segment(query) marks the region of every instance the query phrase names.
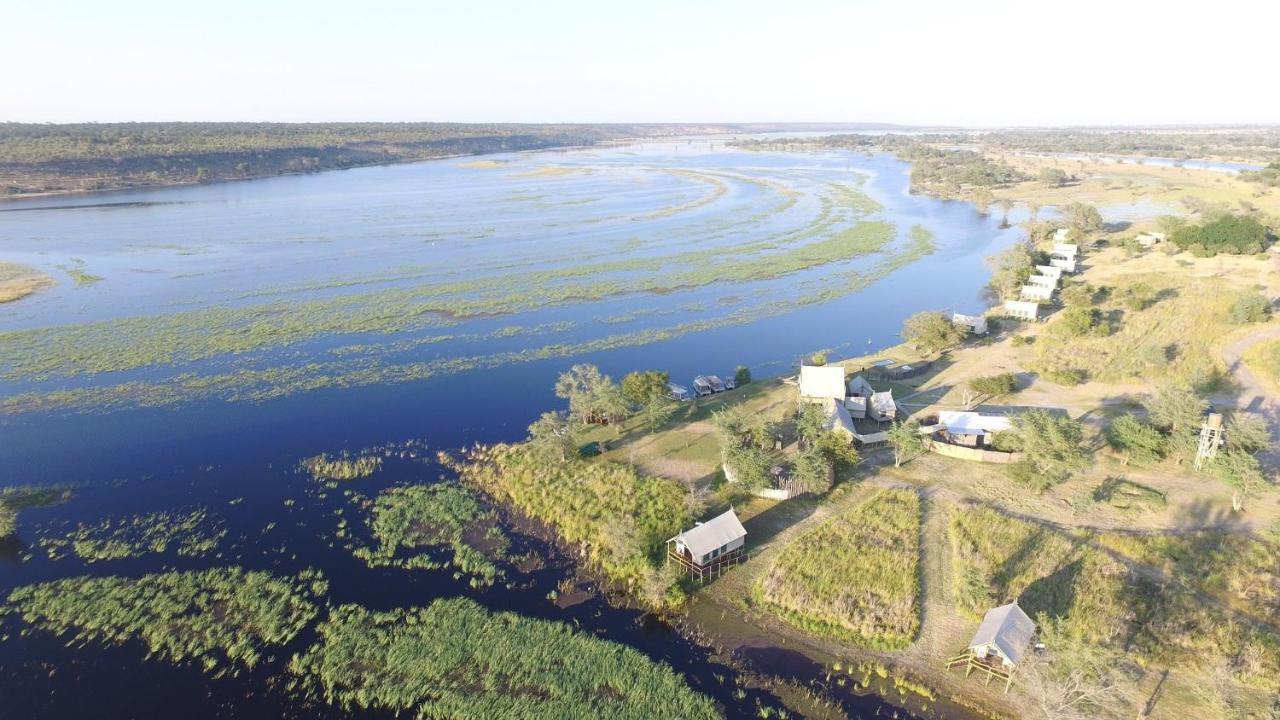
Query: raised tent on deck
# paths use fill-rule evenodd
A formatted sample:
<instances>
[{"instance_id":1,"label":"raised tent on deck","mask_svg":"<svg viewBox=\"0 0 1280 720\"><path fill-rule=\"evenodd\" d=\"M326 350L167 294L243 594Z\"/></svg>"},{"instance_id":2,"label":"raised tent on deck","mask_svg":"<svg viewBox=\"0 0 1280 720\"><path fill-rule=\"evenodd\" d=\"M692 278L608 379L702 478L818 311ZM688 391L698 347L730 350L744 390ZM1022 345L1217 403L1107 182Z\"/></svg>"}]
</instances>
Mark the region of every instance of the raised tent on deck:
<instances>
[{"instance_id":1,"label":"raised tent on deck","mask_svg":"<svg viewBox=\"0 0 1280 720\"><path fill-rule=\"evenodd\" d=\"M745 542L746 531L732 508L726 512L668 539L668 559L676 561L688 570L691 575L701 580L707 577L719 575L727 567L746 559Z\"/></svg>"},{"instance_id":2,"label":"raised tent on deck","mask_svg":"<svg viewBox=\"0 0 1280 720\"><path fill-rule=\"evenodd\" d=\"M845 382L845 368L839 365L821 366L813 366L803 365L800 370L799 386L801 399L812 400L832 399L843 401L847 393Z\"/></svg>"},{"instance_id":3,"label":"raised tent on deck","mask_svg":"<svg viewBox=\"0 0 1280 720\"><path fill-rule=\"evenodd\" d=\"M1030 648L1036 631L1036 625L1014 601L1006 605L989 610L975 633L964 653L948 660L947 669L958 666L966 667L966 675L971 674L975 669L986 674L988 684L993 677L1006 680L1006 692L1014 672Z\"/></svg>"}]
</instances>

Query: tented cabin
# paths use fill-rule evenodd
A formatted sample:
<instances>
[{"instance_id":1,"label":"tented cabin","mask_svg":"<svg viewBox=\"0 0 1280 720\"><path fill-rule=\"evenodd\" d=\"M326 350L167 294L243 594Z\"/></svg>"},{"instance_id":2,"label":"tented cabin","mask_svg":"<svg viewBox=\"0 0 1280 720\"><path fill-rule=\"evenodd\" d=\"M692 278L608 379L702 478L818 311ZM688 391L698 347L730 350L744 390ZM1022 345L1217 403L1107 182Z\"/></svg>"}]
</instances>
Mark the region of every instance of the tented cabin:
<instances>
[{"instance_id":1,"label":"tented cabin","mask_svg":"<svg viewBox=\"0 0 1280 720\"><path fill-rule=\"evenodd\" d=\"M1004 306L1004 310L1007 315L1014 318L1033 321L1039 321L1039 303L1023 301L1007 301Z\"/></svg>"},{"instance_id":2,"label":"tented cabin","mask_svg":"<svg viewBox=\"0 0 1280 720\"><path fill-rule=\"evenodd\" d=\"M1058 268L1063 272L1072 273L1076 272L1077 264L1075 258L1069 259L1057 257L1051 257L1050 262L1051 266Z\"/></svg>"},{"instance_id":3,"label":"tented cabin","mask_svg":"<svg viewBox=\"0 0 1280 720\"><path fill-rule=\"evenodd\" d=\"M1037 274L1029 277L1027 283L1029 285L1041 286L1048 287L1056 290L1060 276L1055 276L1041 275Z\"/></svg>"},{"instance_id":4,"label":"tented cabin","mask_svg":"<svg viewBox=\"0 0 1280 720\"><path fill-rule=\"evenodd\" d=\"M1078 245L1070 243L1055 242L1051 251L1051 256L1061 257L1068 259L1076 259L1078 252Z\"/></svg>"},{"instance_id":5,"label":"tented cabin","mask_svg":"<svg viewBox=\"0 0 1280 720\"><path fill-rule=\"evenodd\" d=\"M1054 289L1053 287L1034 285L1024 285L1021 289L1020 294L1023 299L1032 300L1042 300L1047 301L1051 299Z\"/></svg>"},{"instance_id":6,"label":"tented cabin","mask_svg":"<svg viewBox=\"0 0 1280 720\"><path fill-rule=\"evenodd\" d=\"M1055 243L1067 243L1070 233L1069 228L1059 228L1054 231L1053 239Z\"/></svg>"},{"instance_id":7,"label":"tented cabin","mask_svg":"<svg viewBox=\"0 0 1280 720\"><path fill-rule=\"evenodd\" d=\"M959 666L966 667L966 677L976 670L986 674L987 684L994 677L1006 680L1005 689L1007 693L1014 672L1030 648L1036 631L1035 624L1015 602L988 611L964 653L948 660L947 669Z\"/></svg>"},{"instance_id":8,"label":"tented cabin","mask_svg":"<svg viewBox=\"0 0 1280 720\"><path fill-rule=\"evenodd\" d=\"M694 391L698 397L704 397L716 393L722 392L726 389L724 383L716 376L705 376L701 375L696 377L693 382Z\"/></svg>"},{"instance_id":9,"label":"tented cabin","mask_svg":"<svg viewBox=\"0 0 1280 720\"><path fill-rule=\"evenodd\" d=\"M732 508L727 511L667 540L669 561L675 561L700 581L719 576L725 569L746 560L745 541L746 531Z\"/></svg>"},{"instance_id":10,"label":"tented cabin","mask_svg":"<svg viewBox=\"0 0 1280 720\"><path fill-rule=\"evenodd\" d=\"M685 401L690 399L691 395L689 390L683 386L669 381L668 386L668 393L671 399L678 401Z\"/></svg>"},{"instance_id":11,"label":"tented cabin","mask_svg":"<svg viewBox=\"0 0 1280 720\"><path fill-rule=\"evenodd\" d=\"M1167 237L1166 233L1154 232L1141 232L1136 237L1137 242L1141 247L1148 248L1166 241Z\"/></svg>"},{"instance_id":12,"label":"tented cabin","mask_svg":"<svg viewBox=\"0 0 1280 720\"><path fill-rule=\"evenodd\" d=\"M852 414L842 402L828 398L822 406L826 416L825 428L829 431L836 434L852 443L857 434L852 418ZM863 416L865 416L865 406L864 404Z\"/></svg>"},{"instance_id":13,"label":"tented cabin","mask_svg":"<svg viewBox=\"0 0 1280 720\"><path fill-rule=\"evenodd\" d=\"M988 331L987 317L980 315L966 315L957 313L952 315L952 323L958 326L965 327L973 334L978 335L986 335Z\"/></svg>"},{"instance_id":14,"label":"tented cabin","mask_svg":"<svg viewBox=\"0 0 1280 720\"><path fill-rule=\"evenodd\" d=\"M1062 273L1062 269L1051 265L1036 265L1035 268L1038 273L1044 276L1056 278L1060 279Z\"/></svg>"},{"instance_id":15,"label":"tented cabin","mask_svg":"<svg viewBox=\"0 0 1280 720\"><path fill-rule=\"evenodd\" d=\"M878 422L892 422L896 417L897 406L892 394L892 389L872 394L869 400L867 414L869 418Z\"/></svg>"},{"instance_id":16,"label":"tented cabin","mask_svg":"<svg viewBox=\"0 0 1280 720\"><path fill-rule=\"evenodd\" d=\"M799 386L801 400L816 401L830 399L843 401L847 394L844 367L839 365L821 366L811 366L805 365L800 368Z\"/></svg>"}]
</instances>

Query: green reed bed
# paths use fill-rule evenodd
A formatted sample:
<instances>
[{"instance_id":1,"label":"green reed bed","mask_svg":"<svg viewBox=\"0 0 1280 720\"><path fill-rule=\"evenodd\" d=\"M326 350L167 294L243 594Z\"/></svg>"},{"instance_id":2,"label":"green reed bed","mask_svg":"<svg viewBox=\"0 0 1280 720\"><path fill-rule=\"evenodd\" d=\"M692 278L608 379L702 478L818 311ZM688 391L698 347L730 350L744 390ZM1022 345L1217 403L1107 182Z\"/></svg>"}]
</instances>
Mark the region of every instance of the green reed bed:
<instances>
[{"instance_id":1,"label":"green reed bed","mask_svg":"<svg viewBox=\"0 0 1280 720\"><path fill-rule=\"evenodd\" d=\"M191 557L206 556L216 551L227 532L202 509L183 512L176 511L150 513L118 519L107 519L95 524L81 525L64 536L41 538L40 543L51 558L56 558L69 551L88 563L130 558L173 550L178 556Z\"/></svg>"},{"instance_id":2,"label":"green reed bed","mask_svg":"<svg viewBox=\"0 0 1280 720\"><path fill-rule=\"evenodd\" d=\"M372 502L368 523L376 546L355 548L354 554L372 567L392 567L438 569L446 564L435 561L427 553L404 555L402 551L448 548L452 554L451 563L459 572L471 576L473 586L488 586L504 576L497 562L508 560L509 540L499 526L496 513L485 507L471 490L454 483L427 484L392 488L378 495Z\"/></svg>"},{"instance_id":3,"label":"green reed bed","mask_svg":"<svg viewBox=\"0 0 1280 720\"><path fill-rule=\"evenodd\" d=\"M378 709L425 718L456 720L503 718L562 720L677 718L684 720L721 717L713 701L691 690L677 673L628 647L584 634L567 625L505 613L492 613L465 598L434 601L429 607L375 612L353 605L339 606L319 629L320 642L289 663L300 688L313 691L329 702L347 708Z\"/></svg>"},{"instance_id":4,"label":"green reed bed","mask_svg":"<svg viewBox=\"0 0 1280 720\"><path fill-rule=\"evenodd\" d=\"M294 578L282 578L261 572L229 567L197 571L156 573L138 578L112 577L78 577L20 587L10 592L5 610L20 616L27 624L45 631L69 636L71 642L143 643L151 655L176 662L191 662L216 675L254 667L273 649L288 643L317 616L316 598L327 592L327 583L316 572L305 572Z\"/></svg>"},{"instance_id":5,"label":"green reed bed","mask_svg":"<svg viewBox=\"0 0 1280 720\"><path fill-rule=\"evenodd\" d=\"M337 456L321 454L303 459L299 466L316 480L325 481L350 481L370 476L382 467L383 458L371 455L351 456L345 453Z\"/></svg>"},{"instance_id":6,"label":"green reed bed","mask_svg":"<svg viewBox=\"0 0 1280 720\"><path fill-rule=\"evenodd\" d=\"M757 598L792 624L814 634L833 637L862 646L885 650L906 647L915 637L920 625L919 574L921 511L919 498L914 490L888 489L879 491L854 508L800 535L781 549L756 589Z\"/></svg>"},{"instance_id":7,"label":"green reed bed","mask_svg":"<svg viewBox=\"0 0 1280 720\"><path fill-rule=\"evenodd\" d=\"M866 270L845 270L815 279L802 294L736 310L728 315L683 323L667 328L651 328L573 343L562 343L491 355L450 358L427 362L383 363L370 355L384 346L365 344L365 356L349 362L319 362L208 375L180 374L159 382L133 382L64 390L16 394L0 400L0 413L15 413L61 409L101 411L125 407L159 407L202 398L218 398L235 402L258 402L316 389L414 381L453 373L648 344L706 330L749 323L811 305L825 303L867 287L900 268L933 252L936 246L931 233L922 227L918 233L913 227L909 241L899 249L883 253L883 259ZM390 351L408 349L400 340L387 346Z\"/></svg>"}]
</instances>

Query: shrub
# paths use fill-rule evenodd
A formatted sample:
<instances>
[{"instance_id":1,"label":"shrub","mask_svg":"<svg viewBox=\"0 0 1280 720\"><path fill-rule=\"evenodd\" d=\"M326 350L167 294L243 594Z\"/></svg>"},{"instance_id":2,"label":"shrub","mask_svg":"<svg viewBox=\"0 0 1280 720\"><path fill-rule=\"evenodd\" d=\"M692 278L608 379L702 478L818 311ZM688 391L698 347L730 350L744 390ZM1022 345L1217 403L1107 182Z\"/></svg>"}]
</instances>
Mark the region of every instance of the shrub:
<instances>
[{"instance_id":1,"label":"shrub","mask_svg":"<svg viewBox=\"0 0 1280 720\"><path fill-rule=\"evenodd\" d=\"M16 531L17 511L10 506L3 498L0 498L0 540L13 535Z\"/></svg>"},{"instance_id":2,"label":"shrub","mask_svg":"<svg viewBox=\"0 0 1280 720\"><path fill-rule=\"evenodd\" d=\"M1013 431L1019 437L1025 459L1010 466L1014 478L1040 488L1066 481L1088 464L1088 458L1082 445L1083 437L1083 427L1080 422L1068 417L1037 409L1013 417Z\"/></svg>"},{"instance_id":3,"label":"shrub","mask_svg":"<svg viewBox=\"0 0 1280 720\"><path fill-rule=\"evenodd\" d=\"M1000 397L1014 392L1017 388L1016 378L1011 372L995 375L976 378L969 381L968 385L974 392L992 397Z\"/></svg>"},{"instance_id":4,"label":"shrub","mask_svg":"<svg viewBox=\"0 0 1280 720\"><path fill-rule=\"evenodd\" d=\"M1255 291L1240 294L1228 309L1227 317L1228 321L1234 324L1244 324L1262 322L1268 319L1271 313L1271 306L1267 298L1260 293Z\"/></svg>"},{"instance_id":5,"label":"shrub","mask_svg":"<svg viewBox=\"0 0 1280 720\"><path fill-rule=\"evenodd\" d=\"M811 363L816 366L825 366L828 361L827 353L824 351L820 351L813 354L810 359Z\"/></svg>"},{"instance_id":6,"label":"shrub","mask_svg":"<svg viewBox=\"0 0 1280 720\"><path fill-rule=\"evenodd\" d=\"M1086 379L1086 374L1084 370L1075 368L1054 368L1044 372L1043 377L1050 382L1067 387L1075 386L1083 383Z\"/></svg>"},{"instance_id":7,"label":"shrub","mask_svg":"<svg viewBox=\"0 0 1280 720\"><path fill-rule=\"evenodd\" d=\"M745 366L738 366L735 371L734 380L735 378L735 384L739 387L749 384L752 380L751 371Z\"/></svg>"},{"instance_id":8,"label":"shrub","mask_svg":"<svg viewBox=\"0 0 1280 720\"><path fill-rule=\"evenodd\" d=\"M1189 225L1176 230L1170 238L1173 243L1199 257L1211 257L1220 252L1232 254L1252 254L1258 252L1269 244L1266 228L1253 217L1218 213L1216 216L1199 225Z\"/></svg>"},{"instance_id":9,"label":"shrub","mask_svg":"<svg viewBox=\"0 0 1280 720\"><path fill-rule=\"evenodd\" d=\"M964 329L956 325L943 313L926 311L914 314L903 323L902 338L912 345L928 352L938 352L960 343L964 338L966 333Z\"/></svg>"},{"instance_id":10,"label":"shrub","mask_svg":"<svg viewBox=\"0 0 1280 720\"><path fill-rule=\"evenodd\" d=\"M1125 290L1123 298L1124 303L1127 308L1134 311L1140 311L1154 304L1156 300L1157 294L1154 288L1148 284L1141 281L1130 286Z\"/></svg>"},{"instance_id":11,"label":"shrub","mask_svg":"<svg viewBox=\"0 0 1280 720\"><path fill-rule=\"evenodd\" d=\"M1011 344L1015 347L1022 347L1032 345L1036 339L1032 336L1020 335L1014 335L1011 339Z\"/></svg>"},{"instance_id":12,"label":"shrub","mask_svg":"<svg viewBox=\"0 0 1280 720\"><path fill-rule=\"evenodd\" d=\"M1077 305L1067 307L1061 314L1060 318L1053 324L1056 331L1071 337L1078 337L1091 334L1097 334L1099 328L1105 325L1100 311L1095 308Z\"/></svg>"},{"instance_id":13,"label":"shrub","mask_svg":"<svg viewBox=\"0 0 1280 720\"><path fill-rule=\"evenodd\" d=\"M1152 426L1139 420L1132 415L1126 414L1115 419L1107 428L1106 435L1109 445L1124 456L1126 464L1131 461L1141 464L1148 464L1159 459L1163 451L1165 442L1163 435Z\"/></svg>"}]
</instances>

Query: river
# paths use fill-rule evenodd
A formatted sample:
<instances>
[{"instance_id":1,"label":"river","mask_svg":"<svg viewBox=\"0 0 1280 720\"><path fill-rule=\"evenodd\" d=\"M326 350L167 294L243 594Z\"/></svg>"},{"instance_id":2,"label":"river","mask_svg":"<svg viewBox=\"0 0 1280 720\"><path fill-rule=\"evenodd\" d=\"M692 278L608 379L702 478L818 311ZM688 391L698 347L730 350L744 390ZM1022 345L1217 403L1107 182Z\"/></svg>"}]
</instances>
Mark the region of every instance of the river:
<instances>
[{"instance_id":1,"label":"river","mask_svg":"<svg viewBox=\"0 0 1280 720\"><path fill-rule=\"evenodd\" d=\"M743 364L758 377L782 374L816 349L850 356L894 345L903 319L922 309L980 312L988 273L982 261L1017 238L970 204L908 194L908 165L888 155L755 153L728 149L718 140L683 139L621 146L445 160L202 186L13 201L0 206L0 257L36 266L60 280L55 288L0 308L0 332L12 331L0 353L0 484L74 485L72 501L22 512L18 546L7 547L0 563L0 596L19 585L82 574L127 574L231 564L283 573L318 567L331 581L330 600L383 608L424 604L435 598L466 594L487 607L569 622L669 663L725 706L730 717L749 717L778 700L760 690L735 698L718 678L736 674L665 626L595 598L563 610L545 599L573 566L532 536L522 540L554 558L511 588L472 589L445 571L369 570L332 539L342 493L323 493L296 469L300 457L418 438L433 450L519 439L538 413L559 405L551 390L557 375L573 363L590 362L616 377L635 369L660 368L685 385L698 373L728 374ZM0 646L0 717L324 717L350 714L297 701L276 682L283 658L237 678L210 679L196 669L148 659L138 646L68 648L41 632L19 635L11 624ZM82 523L176 508L207 508L230 532L216 557L160 555L86 565L73 556L50 559L37 542ZM359 491L437 479L441 469L419 460L393 457ZM843 232L879 237L866 251L829 257L802 248ZM874 697L846 698L850 715L893 710Z\"/></svg>"}]
</instances>

